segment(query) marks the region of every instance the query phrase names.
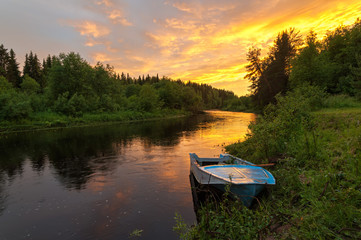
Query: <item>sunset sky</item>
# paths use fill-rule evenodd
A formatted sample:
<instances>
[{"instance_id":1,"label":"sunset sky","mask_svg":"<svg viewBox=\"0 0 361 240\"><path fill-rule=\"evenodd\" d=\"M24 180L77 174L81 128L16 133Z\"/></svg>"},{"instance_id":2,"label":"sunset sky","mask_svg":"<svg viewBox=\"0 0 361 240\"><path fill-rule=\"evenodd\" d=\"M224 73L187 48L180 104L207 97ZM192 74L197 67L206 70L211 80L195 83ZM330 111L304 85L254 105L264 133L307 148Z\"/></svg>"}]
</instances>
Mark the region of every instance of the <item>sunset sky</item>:
<instances>
[{"instance_id":1,"label":"sunset sky","mask_svg":"<svg viewBox=\"0 0 361 240\"><path fill-rule=\"evenodd\" d=\"M25 54L33 50L41 60L49 54L56 55L62 52L77 52L90 63L94 64L99 61L114 66L116 71L128 73L134 77L143 74L166 76L176 79L210 84L215 87L234 91L238 95L247 94L249 82L244 80L247 50L252 45L263 48L264 55L277 33L290 27L294 27L306 35L311 29L323 36L326 32L342 24L347 25L354 23L361 12L361 0L342 1L330 0L221 0L81 0L1 0L0 17L0 44L15 51L19 64L23 64Z\"/></svg>"}]
</instances>

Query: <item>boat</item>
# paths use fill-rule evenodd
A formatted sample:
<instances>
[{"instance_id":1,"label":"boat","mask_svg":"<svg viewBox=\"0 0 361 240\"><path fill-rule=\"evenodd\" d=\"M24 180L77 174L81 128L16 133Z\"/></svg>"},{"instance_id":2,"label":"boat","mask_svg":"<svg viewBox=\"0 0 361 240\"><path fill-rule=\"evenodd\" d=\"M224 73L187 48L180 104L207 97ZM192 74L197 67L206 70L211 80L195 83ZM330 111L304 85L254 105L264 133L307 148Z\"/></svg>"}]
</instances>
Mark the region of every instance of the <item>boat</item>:
<instances>
[{"instance_id":1,"label":"boat","mask_svg":"<svg viewBox=\"0 0 361 240\"><path fill-rule=\"evenodd\" d=\"M226 186L229 185L230 192L240 199L246 207L250 207L257 196L267 185L275 185L276 181L272 174L270 172L263 168L245 160L236 157L229 154L220 154L220 158L200 158L194 153L190 153L190 162L191 166L190 170L199 184L208 185L216 188L222 191L226 191Z\"/></svg>"}]
</instances>

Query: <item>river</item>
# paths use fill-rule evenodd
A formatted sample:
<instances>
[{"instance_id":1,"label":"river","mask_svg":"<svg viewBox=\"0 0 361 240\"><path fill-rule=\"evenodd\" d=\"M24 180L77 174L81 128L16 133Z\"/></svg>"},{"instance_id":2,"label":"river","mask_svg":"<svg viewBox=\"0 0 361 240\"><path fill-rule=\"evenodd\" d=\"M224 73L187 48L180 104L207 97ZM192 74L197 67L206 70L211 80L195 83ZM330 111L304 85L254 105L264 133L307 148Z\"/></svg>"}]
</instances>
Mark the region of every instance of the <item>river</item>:
<instances>
[{"instance_id":1,"label":"river","mask_svg":"<svg viewBox=\"0 0 361 240\"><path fill-rule=\"evenodd\" d=\"M0 136L0 240L33 239L62 239L129 239L131 233L140 229L141 236L134 239L177 239L177 235L172 229L175 224L174 217L176 212L181 214L187 224L196 223L189 180L189 152L195 152L201 157L215 157L224 151L223 146L244 138L250 121L255 120L255 114L217 111L210 111L194 117L118 124L104 126L51 130Z\"/></svg>"}]
</instances>

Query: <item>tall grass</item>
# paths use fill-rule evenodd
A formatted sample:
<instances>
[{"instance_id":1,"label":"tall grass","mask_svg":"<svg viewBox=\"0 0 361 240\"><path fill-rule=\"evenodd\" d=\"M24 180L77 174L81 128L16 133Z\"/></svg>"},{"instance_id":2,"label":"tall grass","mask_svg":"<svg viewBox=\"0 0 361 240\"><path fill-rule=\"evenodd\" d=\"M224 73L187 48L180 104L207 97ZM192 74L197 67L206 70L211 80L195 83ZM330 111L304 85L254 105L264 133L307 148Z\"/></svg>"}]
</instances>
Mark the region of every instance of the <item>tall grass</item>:
<instances>
[{"instance_id":1,"label":"tall grass","mask_svg":"<svg viewBox=\"0 0 361 240\"><path fill-rule=\"evenodd\" d=\"M350 108L361 107L361 102L357 101L356 98L346 95L341 94L339 95L333 95L329 96L323 100L323 107L326 108Z\"/></svg>"}]
</instances>

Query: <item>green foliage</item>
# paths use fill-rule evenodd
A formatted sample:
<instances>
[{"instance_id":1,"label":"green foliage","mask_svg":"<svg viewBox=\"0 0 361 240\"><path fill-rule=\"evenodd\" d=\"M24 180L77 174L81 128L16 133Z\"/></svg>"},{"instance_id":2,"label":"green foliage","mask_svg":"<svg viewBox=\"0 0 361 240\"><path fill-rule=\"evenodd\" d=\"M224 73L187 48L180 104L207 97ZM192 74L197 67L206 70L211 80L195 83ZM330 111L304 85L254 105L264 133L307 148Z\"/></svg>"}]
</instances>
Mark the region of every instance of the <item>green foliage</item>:
<instances>
[{"instance_id":1,"label":"green foliage","mask_svg":"<svg viewBox=\"0 0 361 240\"><path fill-rule=\"evenodd\" d=\"M361 85L360 58L359 54L361 50L361 20L357 20L352 26L342 26L332 31L329 31L326 37L321 40L317 40L317 33L311 31L306 38L304 47L297 52L300 43L300 39L293 29L283 32L278 35L270 52L265 58L261 58L261 49L250 48L247 57L248 62L246 78L252 82L250 87L254 101L258 107L262 109L270 102L274 102L277 93L285 93L287 90L297 88L305 83L325 89L327 93L336 94L344 94L352 96L357 96L360 100L361 92Z\"/></svg>"},{"instance_id":2,"label":"green foliage","mask_svg":"<svg viewBox=\"0 0 361 240\"><path fill-rule=\"evenodd\" d=\"M155 87L157 88L160 100L163 104L164 107L169 108L180 109L182 105L181 98L181 85L180 85L175 82L170 81L166 80L163 80L158 83L157 83Z\"/></svg>"},{"instance_id":3,"label":"green foliage","mask_svg":"<svg viewBox=\"0 0 361 240\"><path fill-rule=\"evenodd\" d=\"M138 96L141 89L141 86L139 85L131 84L127 86L125 90L125 96L128 98L134 95Z\"/></svg>"},{"instance_id":4,"label":"green foliage","mask_svg":"<svg viewBox=\"0 0 361 240\"><path fill-rule=\"evenodd\" d=\"M227 99L224 103L223 106L222 110L233 111L242 112L249 111L253 109L253 106L251 97L247 96L243 96L243 97Z\"/></svg>"},{"instance_id":5,"label":"green foliage","mask_svg":"<svg viewBox=\"0 0 361 240\"><path fill-rule=\"evenodd\" d=\"M12 83L14 87L19 87L19 86L21 82L19 67L19 65L16 60L15 53L11 48L8 61L6 68L6 77L8 80L8 81Z\"/></svg>"},{"instance_id":6,"label":"green foliage","mask_svg":"<svg viewBox=\"0 0 361 240\"><path fill-rule=\"evenodd\" d=\"M328 108L346 108L357 107L361 107L361 102L358 101L353 97L343 94L338 94L340 95L331 95L324 99L323 99L322 103L323 107Z\"/></svg>"},{"instance_id":7,"label":"green foliage","mask_svg":"<svg viewBox=\"0 0 361 240\"><path fill-rule=\"evenodd\" d=\"M42 88L46 85L45 84L42 74L41 69L41 65L39 60L36 54L33 54L32 50L29 54L30 55L26 54L25 59L25 61L23 69L23 73L24 75L28 75L32 78L36 80Z\"/></svg>"},{"instance_id":8,"label":"green foliage","mask_svg":"<svg viewBox=\"0 0 361 240\"><path fill-rule=\"evenodd\" d=\"M264 148L268 148L269 159L278 163L271 171L277 180L277 184L270 193L268 201L263 201L262 208L255 209L250 214L264 214L270 220L264 232L276 239L359 239L361 235L361 190L361 165L359 160L361 155L361 130L360 126L361 116L361 105L355 105L355 100L344 95L336 96L331 96L322 104L333 107L333 109L322 109L322 111L310 112L309 105L314 105L319 97L314 98L319 90L309 86L279 98L277 105L268 107L264 116L256 123L251 125L252 133L246 141L229 146L225 148L235 155L258 162L267 157ZM307 96L299 95L309 88Z\"/></svg>"},{"instance_id":9,"label":"green foliage","mask_svg":"<svg viewBox=\"0 0 361 240\"><path fill-rule=\"evenodd\" d=\"M361 21L357 20L352 26L342 26L328 33L324 39L320 41L316 41L316 34L311 32L307 39L306 46L300 52L300 53L292 63L292 71L290 77L290 83L291 87L295 87L306 82L312 85L319 86L326 89L327 93L336 94L359 95L361 87L359 86L360 76L360 60L358 55L361 49Z\"/></svg>"},{"instance_id":10,"label":"green foliage","mask_svg":"<svg viewBox=\"0 0 361 240\"><path fill-rule=\"evenodd\" d=\"M134 119L146 118L149 112L167 111L172 109L183 110L196 113L206 108L222 108L225 102L237 99L232 92L217 89L205 84L188 83L186 84L179 80L174 81L164 76L160 81L158 76L151 76L135 79L126 74L122 73L121 77L115 73L113 67L99 63L93 66L88 63L78 54L73 52L66 54L62 53L58 56L48 56L41 64L36 54L31 52L25 56L25 62L23 70L24 76L19 78L18 65L16 61L14 51L10 50L10 54L1 44L0 49L0 92L4 93L1 100L6 105L2 106L3 112L14 110L14 114L7 114L8 121L21 119L33 121L31 112L53 112L72 117L82 116L86 113L104 113L105 121L108 117L107 113L121 114L130 110L135 115ZM18 104L9 98L19 90ZM238 109L237 102L233 102L231 108ZM20 106L24 106L22 112ZM135 114L136 110L140 114Z\"/></svg>"},{"instance_id":11,"label":"green foliage","mask_svg":"<svg viewBox=\"0 0 361 240\"><path fill-rule=\"evenodd\" d=\"M336 65L328 59L327 55L321 52L322 44L318 41L315 33L311 31L306 41L306 45L292 62L292 69L289 80L291 88L295 88L303 84L307 83L311 85L319 86L323 88L327 88L331 83L329 82L334 74L336 70Z\"/></svg>"},{"instance_id":12,"label":"green foliage","mask_svg":"<svg viewBox=\"0 0 361 240\"><path fill-rule=\"evenodd\" d=\"M143 230L139 229L136 229L130 233L129 236L131 238L137 237L141 237Z\"/></svg>"},{"instance_id":13,"label":"green foliage","mask_svg":"<svg viewBox=\"0 0 361 240\"><path fill-rule=\"evenodd\" d=\"M160 105L160 104L158 95L155 89L151 85L147 84L143 85L139 93L139 102L141 110L149 112L154 110L161 106Z\"/></svg>"},{"instance_id":14,"label":"green foliage","mask_svg":"<svg viewBox=\"0 0 361 240\"><path fill-rule=\"evenodd\" d=\"M67 92L68 92L69 96L73 96L76 93L82 95L90 95L92 90L91 86L92 74L93 74L91 66L83 59L78 55L80 54L70 53L66 55L61 53L59 57L60 61L55 63L53 67L49 71L49 89L51 93L52 98L55 99Z\"/></svg>"},{"instance_id":15,"label":"green foliage","mask_svg":"<svg viewBox=\"0 0 361 240\"><path fill-rule=\"evenodd\" d=\"M28 75L26 74L21 84L20 83L20 88L26 93L30 95L31 94L35 94L39 92L40 91L40 87L39 83L38 83L32 78Z\"/></svg>"},{"instance_id":16,"label":"green foliage","mask_svg":"<svg viewBox=\"0 0 361 240\"><path fill-rule=\"evenodd\" d=\"M97 109L100 112L114 112L119 110L120 108L120 106L112 99L110 95L106 94L103 94L100 99L99 101L99 105ZM84 104L85 106L85 103Z\"/></svg>"},{"instance_id":17,"label":"green foliage","mask_svg":"<svg viewBox=\"0 0 361 240\"><path fill-rule=\"evenodd\" d=\"M127 99L127 108L131 110L139 111L140 110L139 97L135 95L133 95Z\"/></svg>"},{"instance_id":18,"label":"green foliage","mask_svg":"<svg viewBox=\"0 0 361 240\"><path fill-rule=\"evenodd\" d=\"M226 148L231 154L239 153L242 157L252 161L262 159L268 159L282 155L287 155L295 157L295 153L302 152L301 158L304 160L313 157L317 154L317 150L316 137L314 133L314 121L310 111L311 110L321 106L324 93L316 87L308 86L302 86L284 96L279 95L276 97L277 101L276 105L271 104L266 107L263 115L258 118L256 123L251 123L249 127L251 131L245 142L232 145Z\"/></svg>"},{"instance_id":19,"label":"green foliage","mask_svg":"<svg viewBox=\"0 0 361 240\"><path fill-rule=\"evenodd\" d=\"M292 28L286 31L279 33L273 44L267 57L263 59L259 58L261 54L260 49L250 48L246 58L249 62L246 68L248 72L246 78L252 82L250 87L254 100L259 107L263 107L270 103L275 101L275 96L279 93L285 93L288 89L288 83L292 58L297 54L297 50L301 43L301 39L298 32Z\"/></svg>"},{"instance_id":20,"label":"green foliage","mask_svg":"<svg viewBox=\"0 0 361 240\"><path fill-rule=\"evenodd\" d=\"M5 77L1 76L0 77L0 93L2 93L8 91L12 89L12 87L11 83L9 83Z\"/></svg>"},{"instance_id":21,"label":"green foliage","mask_svg":"<svg viewBox=\"0 0 361 240\"><path fill-rule=\"evenodd\" d=\"M79 95L76 93L74 95L69 98L69 94L70 93L66 92L64 94L60 95L56 101L55 102L54 107L56 112L71 116L82 116L83 112L86 108L86 101L84 97L85 96Z\"/></svg>"},{"instance_id":22,"label":"green foliage","mask_svg":"<svg viewBox=\"0 0 361 240\"><path fill-rule=\"evenodd\" d=\"M359 53L357 56L356 54L357 66L355 67L350 67L352 72L353 80L351 83L354 88L355 92L355 96L356 96L358 100L361 100L361 56Z\"/></svg>"},{"instance_id":23,"label":"green foliage","mask_svg":"<svg viewBox=\"0 0 361 240\"><path fill-rule=\"evenodd\" d=\"M0 119L3 120L16 120L16 121L29 117L29 116L32 112L32 110L30 102L26 95L19 93L18 93L14 90L9 90L11 91L1 92L0 95Z\"/></svg>"},{"instance_id":24,"label":"green foliage","mask_svg":"<svg viewBox=\"0 0 361 240\"><path fill-rule=\"evenodd\" d=\"M265 208L261 207L259 209L254 211L244 207L241 201L235 201L228 198L229 191L224 194L224 195L222 200L218 203L213 201L207 202L198 210L197 214L199 217L198 224L193 227L189 227L184 221L180 215L176 213L175 219L176 224L173 228L179 235L181 239L187 240L198 239L257 239L262 238L267 231L267 227L270 223L271 219Z\"/></svg>"},{"instance_id":25,"label":"green foliage","mask_svg":"<svg viewBox=\"0 0 361 240\"><path fill-rule=\"evenodd\" d=\"M3 76L5 77L6 75L6 70L9 58L9 54L7 50L2 43L0 46L0 77Z\"/></svg>"},{"instance_id":26,"label":"green foliage","mask_svg":"<svg viewBox=\"0 0 361 240\"><path fill-rule=\"evenodd\" d=\"M203 109L202 102L202 100L200 96L196 94L196 93L194 89L190 87L184 87L182 93L181 92L182 108L183 108L188 111L195 113Z\"/></svg>"},{"instance_id":27,"label":"green foliage","mask_svg":"<svg viewBox=\"0 0 361 240\"><path fill-rule=\"evenodd\" d=\"M185 240L187 240L198 239L197 234L197 230L194 228L189 227L184 221L184 220L180 214L179 213L175 213L175 215L174 220L176 221L176 225L173 227L173 231L174 231L178 234L180 239Z\"/></svg>"}]
</instances>

